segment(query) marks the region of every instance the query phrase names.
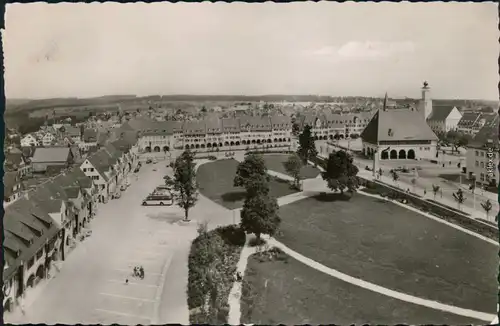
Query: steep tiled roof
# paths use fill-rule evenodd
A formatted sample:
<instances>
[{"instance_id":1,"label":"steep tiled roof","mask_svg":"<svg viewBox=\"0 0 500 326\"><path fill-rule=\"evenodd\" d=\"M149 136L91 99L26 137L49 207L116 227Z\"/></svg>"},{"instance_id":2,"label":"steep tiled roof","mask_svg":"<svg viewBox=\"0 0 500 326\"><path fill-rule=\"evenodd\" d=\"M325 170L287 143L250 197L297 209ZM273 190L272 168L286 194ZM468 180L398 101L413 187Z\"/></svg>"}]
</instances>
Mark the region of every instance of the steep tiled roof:
<instances>
[{"instance_id":1,"label":"steep tiled roof","mask_svg":"<svg viewBox=\"0 0 500 326\"><path fill-rule=\"evenodd\" d=\"M466 128L467 127L472 127L476 121L480 118L481 114L476 112L465 112L462 117L458 124L458 127Z\"/></svg>"},{"instance_id":2,"label":"steep tiled roof","mask_svg":"<svg viewBox=\"0 0 500 326\"><path fill-rule=\"evenodd\" d=\"M186 135L192 135L205 134L206 132L206 125L205 121L185 121L183 125L183 133Z\"/></svg>"},{"instance_id":3,"label":"steep tiled roof","mask_svg":"<svg viewBox=\"0 0 500 326\"><path fill-rule=\"evenodd\" d=\"M45 148L37 148L33 157L32 160L33 163L58 162L67 162L70 156L70 149L67 147L49 147Z\"/></svg>"},{"instance_id":4,"label":"steep tiled roof","mask_svg":"<svg viewBox=\"0 0 500 326\"><path fill-rule=\"evenodd\" d=\"M224 132L240 132L240 123L239 119L233 118L223 118L222 120L221 118L222 124L222 128Z\"/></svg>"},{"instance_id":5,"label":"steep tiled roof","mask_svg":"<svg viewBox=\"0 0 500 326\"><path fill-rule=\"evenodd\" d=\"M273 128L290 128L291 126L291 120L289 116L279 115L273 115L269 118L271 119L271 123Z\"/></svg>"},{"instance_id":6,"label":"steep tiled roof","mask_svg":"<svg viewBox=\"0 0 500 326\"><path fill-rule=\"evenodd\" d=\"M97 130L93 129L85 129L84 132L83 137L83 141L86 142L96 142L98 133Z\"/></svg>"},{"instance_id":7,"label":"steep tiled roof","mask_svg":"<svg viewBox=\"0 0 500 326\"><path fill-rule=\"evenodd\" d=\"M469 148L476 148L493 147L497 149L499 148L499 130L498 132L499 124L499 119L498 115L496 115L485 124L478 132L474 138L468 145Z\"/></svg>"},{"instance_id":8,"label":"steep tiled roof","mask_svg":"<svg viewBox=\"0 0 500 326\"><path fill-rule=\"evenodd\" d=\"M427 119L427 120L432 121L445 121L451 112L455 107L453 106L433 106L432 112L431 113Z\"/></svg>"},{"instance_id":9,"label":"steep tiled roof","mask_svg":"<svg viewBox=\"0 0 500 326\"><path fill-rule=\"evenodd\" d=\"M390 110L379 110L361 134L361 138L365 141L374 144L381 141L414 140L426 141L437 140L437 137L421 116L418 111L414 111L406 109L392 109Z\"/></svg>"},{"instance_id":10,"label":"steep tiled roof","mask_svg":"<svg viewBox=\"0 0 500 326\"><path fill-rule=\"evenodd\" d=\"M3 222L4 233L5 237L4 242L4 259L9 267L3 271L3 279L6 280L13 276L22 261L26 261L30 259L45 245L46 241L53 238L59 230L57 226L46 212L38 205L35 202L22 198L6 207Z\"/></svg>"},{"instance_id":11,"label":"steep tiled roof","mask_svg":"<svg viewBox=\"0 0 500 326\"><path fill-rule=\"evenodd\" d=\"M205 121L206 128L206 132L210 134L218 134L222 133L222 124L221 120L213 117L211 118L206 118Z\"/></svg>"},{"instance_id":12,"label":"steep tiled roof","mask_svg":"<svg viewBox=\"0 0 500 326\"><path fill-rule=\"evenodd\" d=\"M66 175L70 180L72 179L77 181L79 185L83 188L92 188L93 184L91 179L84 174L82 170L78 167L73 167Z\"/></svg>"},{"instance_id":13,"label":"steep tiled roof","mask_svg":"<svg viewBox=\"0 0 500 326\"><path fill-rule=\"evenodd\" d=\"M271 131L272 129L271 125L271 121L269 117L258 117L260 116L253 117L248 116L244 117L240 117L240 127L242 131L253 131L257 132L262 131Z\"/></svg>"},{"instance_id":14,"label":"steep tiled roof","mask_svg":"<svg viewBox=\"0 0 500 326\"><path fill-rule=\"evenodd\" d=\"M109 179L106 173L110 168L113 164L112 158L109 155L104 149L100 149L100 150L88 157L88 160L92 165L107 182Z\"/></svg>"}]
</instances>

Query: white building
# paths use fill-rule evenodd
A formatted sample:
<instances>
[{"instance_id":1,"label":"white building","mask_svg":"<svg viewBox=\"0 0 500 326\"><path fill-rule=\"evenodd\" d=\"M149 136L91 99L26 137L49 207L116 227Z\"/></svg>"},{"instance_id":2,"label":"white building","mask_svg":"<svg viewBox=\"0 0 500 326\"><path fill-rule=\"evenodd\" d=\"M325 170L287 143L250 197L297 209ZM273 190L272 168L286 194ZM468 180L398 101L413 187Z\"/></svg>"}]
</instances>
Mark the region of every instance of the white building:
<instances>
[{"instance_id":1,"label":"white building","mask_svg":"<svg viewBox=\"0 0 500 326\"><path fill-rule=\"evenodd\" d=\"M459 122L462 118L462 114L460 112L456 107L452 106L433 106L431 114L427 118L427 123L436 134L443 133L450 131L457 131Z\"/></svg>"},{"instance_id":2,"label":"white building","mask_svg":"<svg viewBox=\"0 0 500 326\"><path fill-rule=\"evenodd\" d=\"M475 178L477 182L483 185L492 185L497 186L499 180L499 172L498 168L499 160L499 153L498 130L499 118L497 117L481 128L481 129L469 144L467 150L466 163L467 175L468 179Z\"/></svg>"},{"instance_id":3,"label":"white building","mask_svg":"<svg viewBox=\"0 0 500 326\"><path fill-rule=\"evenodd\" d=\"M29 134L26 134L20 141L21 147L38 146L39 146L39 143L37 139L33 135Z\"/></svg>"},{"instance_id":4,"label":"white building","mask_svg":"<svg viewBox=\"0 0 500 326\"><path fill-rule=\"evenodd\" d=\"M54 143L55 139L55 137L52 133L48 132L44 134L42 138L42 145L46 147L49 146L50 146Z\"/></svg>"}]
</instances>

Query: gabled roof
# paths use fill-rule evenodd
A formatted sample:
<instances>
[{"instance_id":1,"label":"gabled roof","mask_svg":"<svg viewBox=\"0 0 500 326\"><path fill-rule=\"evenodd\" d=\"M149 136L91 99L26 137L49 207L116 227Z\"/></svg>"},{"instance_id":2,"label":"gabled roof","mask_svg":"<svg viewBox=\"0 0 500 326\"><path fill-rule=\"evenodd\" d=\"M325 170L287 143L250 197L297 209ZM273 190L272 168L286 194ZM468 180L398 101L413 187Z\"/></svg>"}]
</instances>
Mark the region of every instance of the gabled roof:
<instances>
[{"instance_id":1,"label":"gabled roof","mask_svg":"<svg viewBox=\"0 0 500 326\"><path fill-rule=\"evenodd\" d=\"M464 112L464 113L462 117L458 123L458 127L463 127L461 128L468 127L472 127L476 122L480 118L481 114L477 112Z\"/></svg>"},{"instance_id":2,"label":"gabled roof","mask_svg":"<svg viewBox=\"0 0 500 326\"><path fill-rule=\"evenodd\" d=\"M200 121L196 120L192 121L185 121L183 125L183 133L186 135L190 135L205 134L206 132L206 125L205 121L201 120Z\"/></svg>"},{"instance_id":3,"label":"gabled roof","mask_svg":"<svg viewBox=\"0 0 500 326\"><path fill-rule=\"evenodd\" d=\"M93 186L92 180L84 174L82 170L78 167L73 167L66 175L69 180L76 180L81 187L84 188L92 188Z\"/></svg>"},{"instance_id":4,"label":"gabled roof","mask_svg":"<svg viewBox=\"0 0 500 326\"><path fill-rule=\"evenodd\" d=\"M383 141L414 140L427 141L437 140L437 137L422 117L418 111L406 109L392 109L390 110L379 110L368 124L361 134L362 141L374 144Z\"/></svg>"},{"instance_id":5,"label":"gabled roof","mask_svg":"<svg viewBox=\"0 0 500 326\"><path fill-rule=\"evenodd\" d=\"M482 148L480 149L489 148L493 148L498 150L499 146L499 119L498 115L496 115L485 124L478 132L473 139L468 145L469 148Z\"/></svg>"},{"instance_id":6,"label":"gabled roof","mask_svg":"<svg viewBox=\"0 0 500 326\"><path fill-rule=\"evenodd\" d=\"M262 131L270 131L272 130L271 121L269 117L259 116L246 116L240 118L240 128L243 130L253 131L257 132Z\"/></svg>"},{"instance_id":7,"label":"gabled roof","mask_svg":"<svg viewBox=\"0 0 500 326\"><path fill-rule=\"evenodd\" d=\"M39 250L45 245L46 241L51 239L56 235L59 230L57 226L48 214L41 209L35 202L22 198L6 207L3 223L5 239L4 240L4 258L8 266L4 271L3 276L4 281L10 278L15 274L17 268L20 266L22 261L26 261L34 257Z\"/></svg>"},{"instance_id":8,"label":"gabled roof","mask_svg":"<svg viewBox=\"0 0 500 326\"><path fill-rule=\"evenodd\" d=\"M93 129L85 129L83 135L83 141L86 142L97 142L97 137L98 133L97 130Z\"/></svg>"},{"instance_id":9,"label":"gabled roof","mask_svg":"<svg viewBox=\"0 0 500 326\"><path fill-rule=\"evenodd\" d=\"M221 120L223 132L240 132L240 123L239 119L233 118L222 118Z\"/></svg>"},{"instance_id":10,"label":"gabled roof","mask_svg":"<svg viewBox=\"0 0 500 326\"><path fill-rule=\"evenodd\" d=\"M36 149L32 159L33 164L34 163L57 162L67 162L70 156L70 147L47 147L45 148L41 147Z\"/></svg>"},{"instance_id":11,"label":"gabled roof","mask_svg":"<svg viewBox=\"0 0 500 326\"><path fill-rule=\"evenodd\" d=\"M455 107L453 106L433 106L432 112L431 113L427 119L427 120L432 121L445 121Z\"/></svg>"},{"instance_id":12,"label":"gabled roof","mask_svg":"<svg viewBox=\"0 0 500 326\"><path fill-rule=\"evenodd\" d=\"M222 124L221 120L215 117L210 117L212 118L206 118L205 121L206 128L206 132L210 134L218 134L222 133Z\"/></svg>"},{"instance_id":13,"label":"gabled roof","mask_svg":"<svg viewBox=\"0 0 500 326\"><path fill-rule=\"evenodd\" d=\"M96 152L87 158L88 160L101 176L107 181L109 181L109 179L106 173L110 168L113 164L112 159L109 155L104 149L101 149Z\"/></svg>"}]
</instances>

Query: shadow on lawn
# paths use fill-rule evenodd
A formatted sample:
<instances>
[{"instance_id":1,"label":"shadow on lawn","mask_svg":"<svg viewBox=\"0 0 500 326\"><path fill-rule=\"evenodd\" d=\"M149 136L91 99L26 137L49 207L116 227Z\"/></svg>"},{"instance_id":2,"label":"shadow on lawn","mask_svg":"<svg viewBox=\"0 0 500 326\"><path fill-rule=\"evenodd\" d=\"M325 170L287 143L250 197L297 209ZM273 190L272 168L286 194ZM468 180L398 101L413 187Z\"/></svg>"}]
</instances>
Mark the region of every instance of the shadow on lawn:
<instances>
[{"instance_id":1,"label":"shadow on lawn","mask_svg":"<svg viewBox=\"0 0 500 326\"><path fill-rule=\"evenodd\" d=\"M347 201L348 201L352 198L351 194L347 193L342 194L338 193L327 193L323 192L313 196L311 197L317 200L317 201L324 202Z\"/></svg>"},{"instance_id":2,"label":"shadow on lawn","mask_svg":"<svg viewBox=\"0 0 500 326\"><path fill-rule=\"evenodd\" d=\"M220 196L224 202L236 202L244 200L246 195L246 191L242 190L244 191L238 191L228 192Z\"/></svg>"}]
</instances>

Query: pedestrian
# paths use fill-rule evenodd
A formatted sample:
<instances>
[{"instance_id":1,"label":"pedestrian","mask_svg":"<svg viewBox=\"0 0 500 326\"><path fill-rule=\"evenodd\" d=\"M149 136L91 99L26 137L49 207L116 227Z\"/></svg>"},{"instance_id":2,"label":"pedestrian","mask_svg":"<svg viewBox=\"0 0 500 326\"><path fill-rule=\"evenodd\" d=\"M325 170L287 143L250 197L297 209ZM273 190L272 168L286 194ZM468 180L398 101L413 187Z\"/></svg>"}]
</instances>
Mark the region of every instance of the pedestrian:
<instances>
[{"instance_id":1,"label":"pedestrian","mask_svg":"<svg viewBox=\"0 0 500 326\"><path fill-rule=\"evenodd\" d=\"M144 269L141 265L139 268L140 276L141 279L144 279Z\"/></svg>"},{"instance_id":2,"label":"pedestrian","mask_svg":"<svg viewBox=\"0 0 500 326\"><path fill-rule=\"evenodd\" d=\"M125 284L128 285L129 279L128 281L128 277L127 279L126 277Z\"/></svg>"},{"instance_id":3,"label":"pedestrian","mask_svg":"<svg viewBox=\"0 0 500 326\"><path fill-rule=\"evenodd\" d=\"M426 189L424 189L424 197L426 194Z\"/></svg>"}]
</instances>

